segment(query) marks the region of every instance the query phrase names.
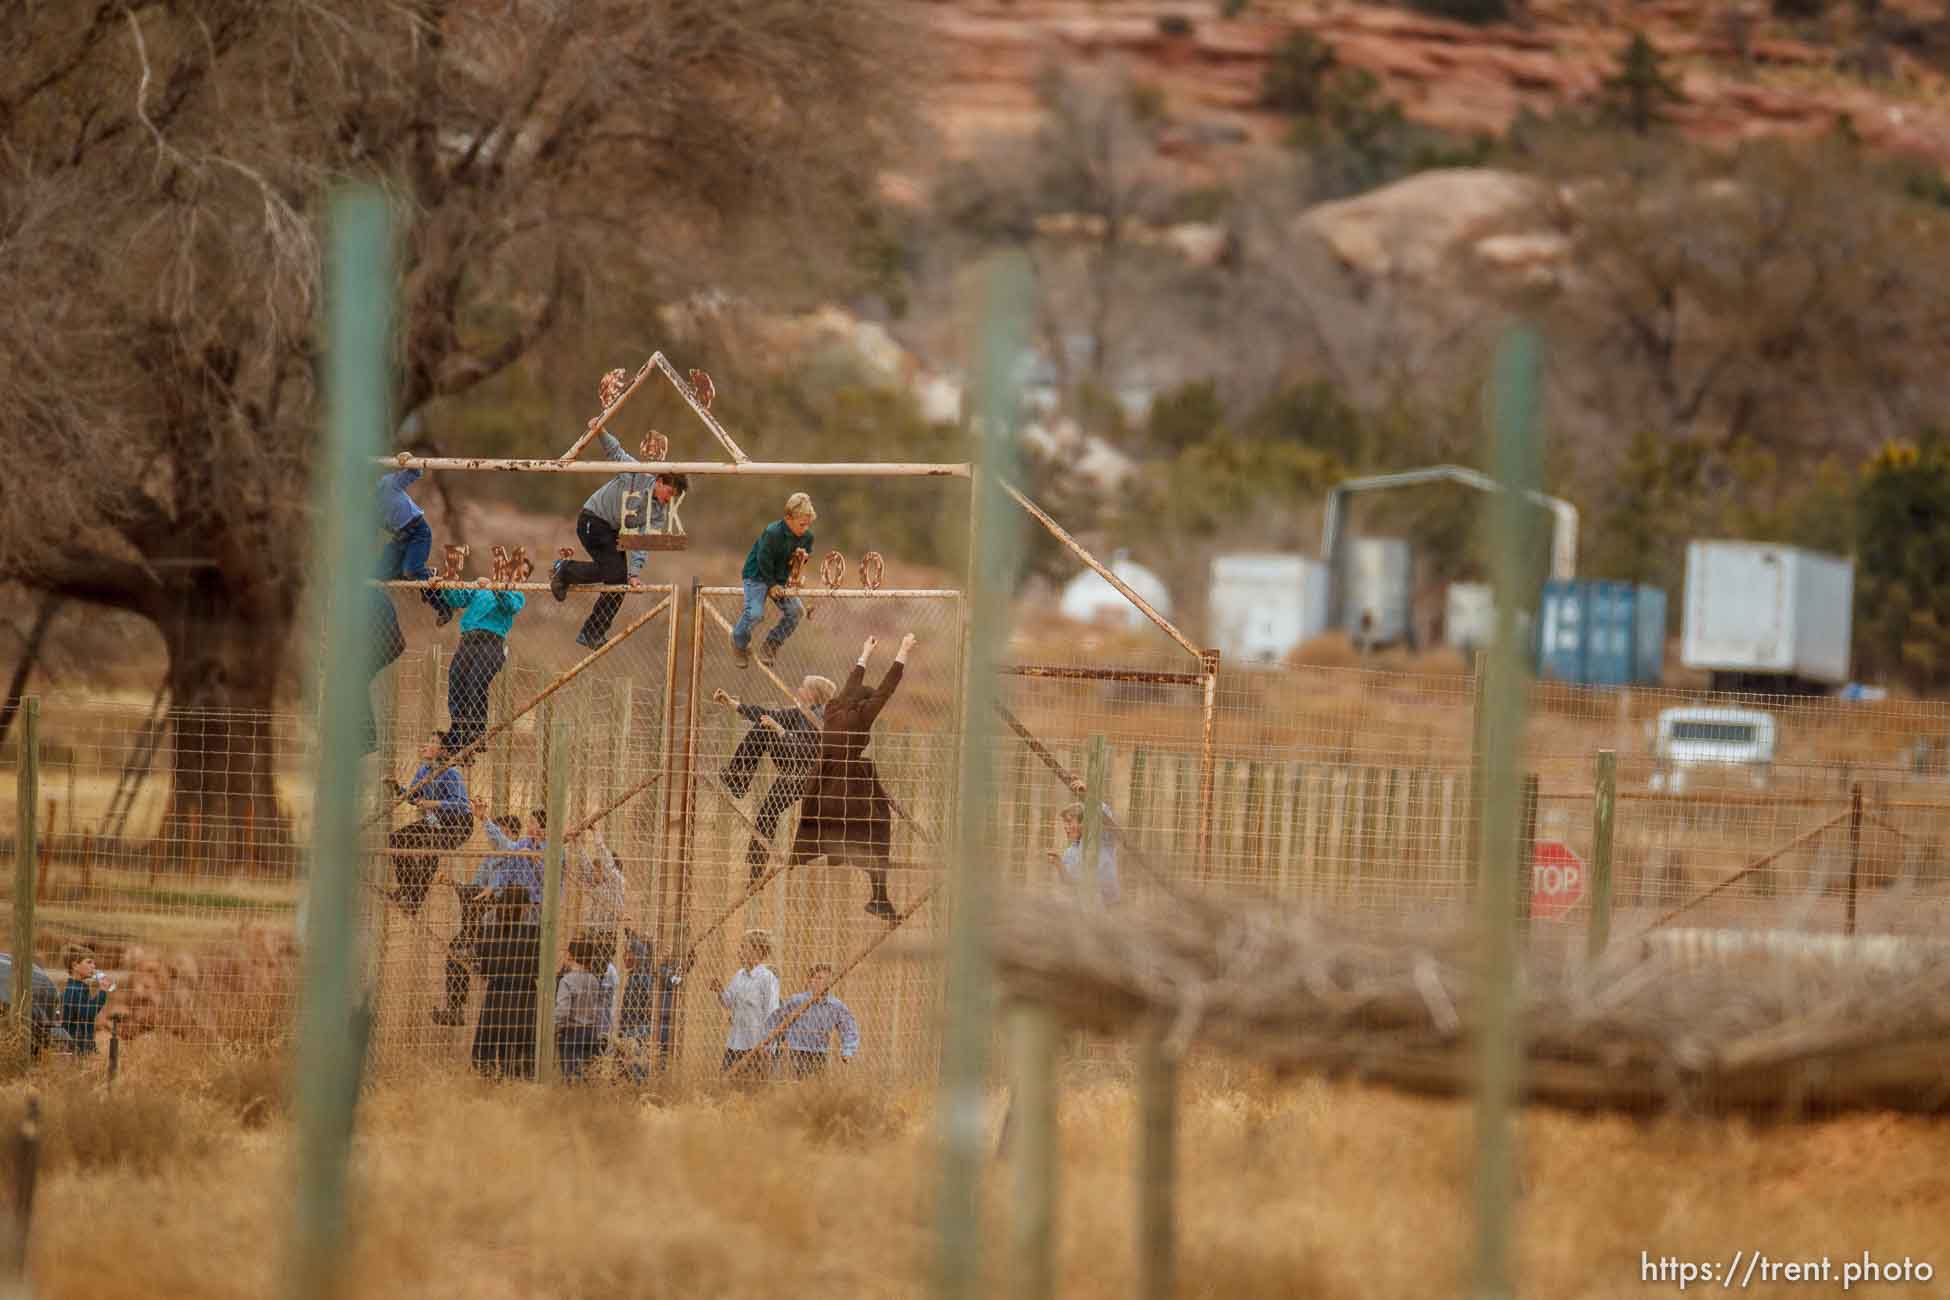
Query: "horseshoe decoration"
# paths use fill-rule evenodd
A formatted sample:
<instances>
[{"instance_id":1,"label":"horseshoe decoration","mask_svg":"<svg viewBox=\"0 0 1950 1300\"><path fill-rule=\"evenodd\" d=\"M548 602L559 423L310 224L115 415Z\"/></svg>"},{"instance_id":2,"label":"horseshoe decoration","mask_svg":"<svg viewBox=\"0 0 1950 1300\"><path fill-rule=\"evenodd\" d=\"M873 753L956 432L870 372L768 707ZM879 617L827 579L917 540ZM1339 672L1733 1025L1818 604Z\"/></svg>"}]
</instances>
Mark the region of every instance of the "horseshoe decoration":
<instances>
[{"instance_id":1,"label":"horseshoe decoration","mask_svg":"<svg viewBox=\"0 0 1950 1300\"><path fill-rule=\"evenodd\" d=\"M622 368L614 368L603 375L599 381L598 389L599 403L605 412L611 408L626 389L630 381L629 373Z\"/></svg>"},{"instance_id":2,"label":"horseshoe decoration","mask_svg":"<svg viewBox=\"0 0 1950 1300\"><path fill-rule=\"evenodd\" d=\"M470 547L446 543L443 548L443 568L436 578L440 582L455 582L464 581L463 569L470 551Z\"/></svg>"},{"instance_id":3,"label":"horseshoe decoration","mask_svg":"<svg viewBox=\"0 0 1950 1300\"><path fill-rule=\"evenodd\" d=\"M821 567L821 577L829 591L835 590L844 583L846 568L845 558L839 551L829 551L823 559ZM815 616L812 602L809 598L806 602L806 617L809 621ZM807 552L795 552L795 556L804 557ZM805 566L802 558L799 562L800 570Z\"/></svg>"},{"instance_id":4,"label":"horseshoe decoration","mask_svg":"<svg viewBox=\"0 0 1950 1300\"><path fill-rule=\"evenodd\" d=\"M651 462L662 462L667 460L669 451L669 441L666 435L653 429L646 433L640 445L641 459Z\"/></svg>"},{"instance_id":5,"label":"horseshoe decoration","mask_svg":"<svg viewBox=\"0 0 1950 1300\"><path fill-rule=\"evenodd\" d=\"M700 407L708 410L716 395L715 387L707 373L700 369L692 368L688 373L690 384Z\"/></svg>"},{"instance_id":6,"label":"horseshoe decoration","mask_svg":"<svg viewBox=\"0 0 1950 1300\"><path fill-rule=\"evenodd\" d=\"M863 586L866 590L873 591L880 589L884 576L885 561L883 556L877 551L868 551L863 555L860 565L860 575Z\"/></svg>"}]
</instances>

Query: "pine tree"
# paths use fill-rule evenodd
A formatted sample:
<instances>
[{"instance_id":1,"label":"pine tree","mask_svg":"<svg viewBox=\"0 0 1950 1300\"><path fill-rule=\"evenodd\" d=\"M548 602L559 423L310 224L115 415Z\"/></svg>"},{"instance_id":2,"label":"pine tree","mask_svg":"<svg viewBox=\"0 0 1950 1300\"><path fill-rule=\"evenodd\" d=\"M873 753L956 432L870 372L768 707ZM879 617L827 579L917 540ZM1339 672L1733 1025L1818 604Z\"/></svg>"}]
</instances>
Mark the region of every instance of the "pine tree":
<instances>
[{"instance_id":1,"label":"pine tree","mask_svg":"<svg viewBox=\"0 0 1950 1300\"><path fill-rule=\"evenodd\" d=\"M1599 96L1599 116L1601 121L1627 129L1638 135L1648 135L1654 127L1663 123L1669 106L1686 102L1683 93L1664 71L1665 58L1642 33L1636 31L1624 52L1614 73L1602 83Z\"/></svg>"}]
</instances>

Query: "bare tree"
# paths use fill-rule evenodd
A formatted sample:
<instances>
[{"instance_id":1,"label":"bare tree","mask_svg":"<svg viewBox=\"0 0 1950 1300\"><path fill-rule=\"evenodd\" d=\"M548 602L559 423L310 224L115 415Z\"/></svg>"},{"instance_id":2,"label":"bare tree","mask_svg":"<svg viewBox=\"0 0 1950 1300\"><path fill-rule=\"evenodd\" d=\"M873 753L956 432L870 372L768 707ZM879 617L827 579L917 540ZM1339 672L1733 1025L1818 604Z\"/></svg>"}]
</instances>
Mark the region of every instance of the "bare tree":
<instances>
[{"instance_id":1,"label":"bare tree","mask_svg":"<svg viewBox=\"0 0 1950 1300\"><path fill-rule=\"evenodd\" d=\"M1943 252L1944 216L1902 195L1873 163L1842 142L1750 144L1730 153L1683 152L1635 141L1617 141L1616 166L1578 187L1577 260L1581 281L1559 300L1554 321L1581 361L1577 368L1587 401L1614 420L1627 415L1666 439L1698 439L1714 459L1756 440L1774 451L1862 453L1924 416L1925 378L1941 366L1948 323L1940 293L1950 269ZM1592 174L1589 146L1580 170Z\"/></svg>"},{"instance_id":2,"label":"bare tree","mask_svg":"<svg viewBox=\"0 0 1950 1300\"><path fill-rule=\"evenodd\" d=\"M1164 195L1155 145L1134 107L1133 85L1123 74L1075 74L1051 64L1037 78L1037 100L1043 116L1033 137L994 139L946 180L937 201L945 218L979 242L1017 246L1028 254L1039 286L1037 329L1054 370L1057 388L1067 396L1082 378L1100 385L1114 372L1121 313L1139 297L1128 284L1139 257L1132 235ZM1079 336L1087 346L1083 375L1075 374L1071 344Z\"/></svg>"},{"instance_id":3,"label":"bare tree","mask_svg":"<svg viewBox=\"0 0 1950 1300\"><path fill-rule=\"evenodd\" d=\"M402 414L473 387L514 363L609 279L651 279L673 290L739 276L739 259L764 253L763 226L808 242L845 227L891 136L903 93L901 31L882 0L510 0L507 4L448 0L84 0L42 5L15 0L0 27L0 292L0 576L61 597L132 611L154 622L167 645L175 776L169 819L197 817L215 835L254 819L260 839L285 825L270 777L268 727L304 587L305 497L316 423L318 216L327 187L350 176L378 179L394 198L402 224L397 400Z\"/></svg>"}]
</instances>

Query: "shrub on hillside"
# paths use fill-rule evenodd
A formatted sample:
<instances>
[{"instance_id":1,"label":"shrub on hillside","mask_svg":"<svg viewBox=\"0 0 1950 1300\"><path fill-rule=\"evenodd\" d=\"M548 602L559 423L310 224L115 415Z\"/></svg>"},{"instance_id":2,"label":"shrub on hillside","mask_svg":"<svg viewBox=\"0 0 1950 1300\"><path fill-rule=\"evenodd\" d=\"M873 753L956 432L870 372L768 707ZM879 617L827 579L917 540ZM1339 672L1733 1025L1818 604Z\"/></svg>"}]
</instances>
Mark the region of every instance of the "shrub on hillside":
<instances>
[{"instance_id":1,"label":"shrub on hillside","mask_svg":"<svg viewBox=\"0 0 1950 1300\"><path fill-rule=\"evenodd\" d=\"M1478 25L1484 25L1509 21L1513 15L1513 7L1508 0L1410 0L1410 7L1425 14Z\"/></svg>"}]
</instances>

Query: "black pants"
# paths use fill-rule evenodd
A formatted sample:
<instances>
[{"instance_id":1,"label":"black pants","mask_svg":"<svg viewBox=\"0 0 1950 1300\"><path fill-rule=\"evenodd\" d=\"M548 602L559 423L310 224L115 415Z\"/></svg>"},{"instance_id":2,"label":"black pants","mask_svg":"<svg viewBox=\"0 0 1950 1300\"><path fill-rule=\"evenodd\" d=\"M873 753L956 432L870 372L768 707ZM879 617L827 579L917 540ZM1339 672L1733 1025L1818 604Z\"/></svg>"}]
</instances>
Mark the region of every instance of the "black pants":
<instances>
[{"instance_id":1,"label":"black pants","mask_svg":"<svg viewBox=\"0 0 1950 1300\"><path fill-rule=\"evenodd\" d=\"M562 570L563 579L570 584L622 584L628 581L628 558L619 546L617 529L596 515L584 510L579 516L576 528L578 538L591 559L587 561L571 561L564 564ZM624 598L618 593L604 593L599 595L581 630L581 639L592 644L605 638Z\"/></svg>"},{"instance_id":2,"label":"black pants","mask_svg":"<svg viewBox=\"0 0 1950 1300\"><path fill-rule=\"evenodd\" d=\"M438 870L440 852L457 848L471 836L474 824L471 813L437 812L433 822L417 822L389 833L388 844L398 885L397 900L408 915L416 915Z\"/></svg>"},{"instance_id":3,"label":"black pants","mask_svg":"<svg viewBox=\"0 0 1950 1300\"><path fill-rule=\"evenodd\" d=\"M482 925L485 918L486 904L472 896L470 887L460 895L461 924L449 945L445 966L445 990L448 1010L458 1013L464 1009L471 990L470 964L475 960L475 944L482 936Z\"/></svg>"},{"instance_id":4,"label":"black pants","mask_svg":"<svg viewBox=\"0 0 1950 1300\"><path fill-rule=\"evenodd\" d=\"M743 797L750 787L757 765L769 755L778 771L756 814L758 836L749 838L745 857L754 877L761 875L768 857L766 842L777 844L777 826L786 811L802 798L811 768L801 759L786 757L788 751L806 749L806 737L776 732L761 723L753 725L741 740L721 778L734 797Z\"/></svg>"},{"instance_id":5,"label":"black pants","mask_svg":"<svg viewBox=\"0 0 1950 1300\"><path fill-rule=\"evenodd\" d=\"M808 1079L822 1074L827 1062L828 1053L804 1051L793 1049L786 1052L789 1077L796 1079Z\"/></svg>"},{"instance_id":6,"label":"black pants","mask_svg":"<svg viewBox=\"0 0 1950 1300\"><path fill-rule=\"evenodd\" d=\"M476 630L462 635L449 669L449 708L451 724L444 736L444 744L448 754L456 754L479 739L486 729L490 684L507 659L504 639L491 632Z\"/></svg>"}]
</instances>

